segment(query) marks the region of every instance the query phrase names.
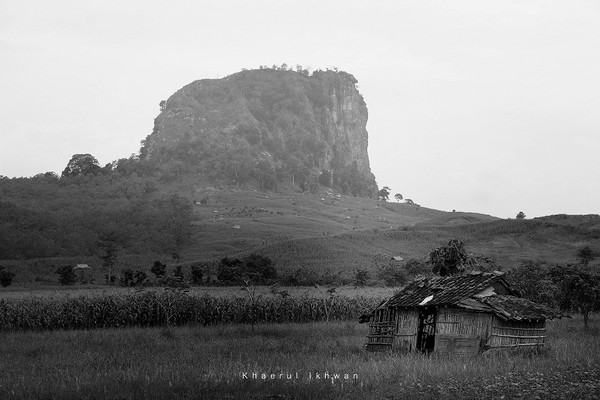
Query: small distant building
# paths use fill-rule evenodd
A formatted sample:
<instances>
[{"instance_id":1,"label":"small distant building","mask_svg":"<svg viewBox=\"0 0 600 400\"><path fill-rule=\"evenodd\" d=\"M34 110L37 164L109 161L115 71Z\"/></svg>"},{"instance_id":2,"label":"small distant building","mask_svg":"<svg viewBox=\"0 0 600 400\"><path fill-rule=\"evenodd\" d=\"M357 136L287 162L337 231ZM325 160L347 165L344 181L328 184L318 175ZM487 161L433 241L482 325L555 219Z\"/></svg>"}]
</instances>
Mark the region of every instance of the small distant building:
<instances>
[{"instance_id":1,"label":"small distant building","mask_svg":"<svg viewBox=\"0 0 600 400\"><path fill-rule=\"evenodd\" d=\"M78 280L82 282L89 282L91 281L91 277L92 267L87 264L77 264L74 268L73 266L73 271L77 274Z\"/></svg>"},{"instance_id":2,"label":"small distant building","mask_svg":"<svg viewBox=\"0 0 600 400\"><path fill-rule=\"evenodd\" d=\"M534 346L544 346L546 334L545 324L547 319L559 318L564 315L555 310L520 297L516 291L510 288L499 272L489 273L473 272L465 274L441 277L417 279L379 306L371 313L366 347L368 351L395 350L410 352L424 352L476 354L489 349Z\"/></svg>"},{"instance_id":3,"label":"small distant building","mask_svg":"<svg viewBox=\"0 0 600 400\"><path fill-rule=\"evenodd\" d=\"M393 256L392 258L391 256L391 261L403 262L405 261L403 257L399 256Z\"/></svg>"}]
</instances>

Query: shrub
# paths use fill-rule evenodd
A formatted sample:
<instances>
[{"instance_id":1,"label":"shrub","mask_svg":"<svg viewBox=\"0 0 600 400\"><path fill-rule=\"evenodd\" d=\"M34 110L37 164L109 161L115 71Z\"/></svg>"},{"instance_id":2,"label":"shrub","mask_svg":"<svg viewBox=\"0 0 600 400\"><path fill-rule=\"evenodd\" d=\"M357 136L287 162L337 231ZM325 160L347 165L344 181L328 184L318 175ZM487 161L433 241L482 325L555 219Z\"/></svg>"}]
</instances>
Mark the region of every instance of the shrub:
<instances>
[{"instance_id":1,"label":"shrub","mask_svg":"<svg viewBox=\"0 0 600 400\"><path fill-rule=\"evenodd\" d=\"M251 274L255 276L258 281L262 282L273 279L277 278L277 273L272 261L269 257L265 256L256 253L252 253L244 258L244 269L247 274Z\"/></svg>"},{"instance_id":2,"label":"shrub","mask_svg":"<svg viewBox=\"0 0 600 400\"><path fill-rule=\"evenodd\" d=\"M129 287L134 286L134 274L133 270L129 269L125 269L122 275L119 279L121 286Z\"/></svg>"},{"instance_id":3,"label":"shrub","mask_svg":"<svg viewBox=\"0 0 600 400\"><path fill-rule=\"evenodd\" d=\"M329 170L325 169L323 169L321 174L319 176L318 180L321 185L329 187L330 185L331 187L331 174Z\"/></svg>"},{"instance_id":4,"label":"shrub","mask_svg":"<svg viewBox=\"0 0 600 400\"><path fill-rule=\"evenodd\" d=\"M243 261L237 258L231 258L225 257L220 260L218 267L217 278L220 282L232 284L237 283L243 278Z\"/></svg>"},{"instance_id":5,"label":"shrub","mask_svg":"<svg viewBox=\"0 0 600 400\"><path fill-rule=\"evenodd\" d=\"M105 281L107 285L109 285L114 284L116 280L116 276L114 275L110 275L110 278L108 274L105 274Z\"/></svg>"},{"instance_id":6,"label":"shrub","mask_svg":"<svg viewBox=\"0 0 600 400\"><path fill-rule=\"evenodd\" d=\"M122 286L129 287L139 286L144 284L147 280L147 274L143 271L138 270L134 271L130 269L123 270L123 275L119 279L119 281Z\"/></svg>"},{"instance_id":7,"label":"shrub","mask_svg":"<svg viewBox=\"0 0 600 400\"><path fill-rule=\"evenodd\" d=\"M61 283L61 285L72 285L76 283L77 277L76 273L75 273L72 265L66 265L58 268L59 269L55 272L59 275L59 283Z\"/></svg>"},{"instance_id":8,"label":"shrub","mask_svg":"<svg viewBox=\"0 0 600 400\"><path fill-rule=\"evenodd\" d=\"M199 284L203 283L204 277L204 269L199 265L194 265L192 266L191 267L191 280L192 284Z\"/></svg>"},{"instance_id":9,"label":"shrub","mask_svg":"<svg viewBox=\"0 0 600 400\"><path fill-rule=\"evenodd\" d=\"M151 271L155 276L157 279L166 275L166 265L158 260L154 262Z\"/></svg>"},{"instance_id":10,"label":"shrub","mask_svg":"<svg viewBox=\"0 0 600 400\"><path fill-rule=\"evenodd\" d=\"M370 278L370 275L368 271L360 269L357 269L354 274L354 280L353 282L355 286L361 287L365 286L368 282Z\"/></svg>"},{"instance_id":11,"label":"shrub","mask_svg":"<svg viewBox=\"0 0 600 400\"><path fill-rule=\"evenodd\" d=\"M230 284L237 284L244 280L250 280L255 283L264 283L270 280L277 278L277 272L270 258L256 253L252 253L242 259L226 257L220 260L217 269L217 278L220 282Z\"/></svg>"},{"instance_id":12,"label":"shrub","mask_svg":"<svg viewBox=\"0 0 600 400\"><path fill-rule=\"evenodd\" d=\"M173 276L181 281L184 281L184 277L183 268L181 265L177 265L173 270Z\"/></svg>"},{"instance_id":13,"label":"shrub","mask_svg":"<svg viewBox=\"0 0 600 400\"><path fill-rule=\"evenodd\" d=\"M284 275L280 282L282 285L289 286L312 286L316 284L320 281L318 276L315 271L311 270L297 269Z\"/></svg>"},{"instance_id":14,"label":"shrub","mask_svg":"<svg viewBox=\"0 0 600 400\"><path fill-rule=\"evenodd\" d=\"M402 267L391 264L387 264L379 268L378 274L378 278L387 286L400 286L404 284L409 280L406 273Z\"/></svg>"},{"instance_id":15,"label":"shrub","mask_svg":"<svg viewBox=\"0 0 600 400\"><path fill-rule=\"evenodd\" d=\"M178 278L170 276L167 276L160 279L159 282L160 283L165 286L169 288L184 289L189 288L189 285L185 282Z\"/></svg>"},{"instance_id":16,"label":"shrub","mask_svg":"<svg viewBox=\"0 0 600 400\"><path fill-rule=\"evenodd\" d=\"M4 269L4 266L0 266L0 284L2 287L6 287L10 285L11 285L13 278L15 277L15 273L8 271Z\"/></svg>"},{"instance_id":17,"label":"shrub","mask_svg":"<svg viewBox=\"0 0 600 400\"><path fill-rule=\"evenodd\" d=\"M143 285L147 280L147 276L146 272L139 270L134 273L135 286L136 285Z\"/></svg>"},{"instance_id":18,"label":"shrub","mask_svg":"<svg viewBox=\"0 0 600 400\"><path fill-rule=\"evenodd\" d=\"M431 273L431 267L428 263L420 261L416 259L409 259L405 265L405 270L410 276L427 275Z\"/></svg>"}]
</instances>

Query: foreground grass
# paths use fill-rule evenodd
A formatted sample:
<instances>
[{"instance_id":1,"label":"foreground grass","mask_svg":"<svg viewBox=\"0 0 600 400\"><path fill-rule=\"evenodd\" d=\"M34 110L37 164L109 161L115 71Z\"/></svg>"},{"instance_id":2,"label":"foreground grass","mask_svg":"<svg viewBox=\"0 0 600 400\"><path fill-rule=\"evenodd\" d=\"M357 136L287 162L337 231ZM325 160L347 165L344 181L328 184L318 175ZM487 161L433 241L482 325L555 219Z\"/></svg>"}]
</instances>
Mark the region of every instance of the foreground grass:
<instances>
[{"instance_id":1,"label":"foreground grass","mask_svg":"<svg viewBox=\"0 0 600 400\"><path fill-rule=\"evenodd\" d=\"M0 398L5 399L90 399L94 398L145 399L233 398L252 399L274 398L357 399L420 399L537 398L597 398L600 388L600 352L599 321L593 320L592 329L583 330L581 321L568 319L550 323L547 348L540 353L522 352L518 353L502 352L464 358L436 356L376 354L364 352L366 327L353 322L257 325L254 330L247 325L228 325L215 327L141 328L71 331L0 333ZM340 378L330 379L336 372Z\"/></svg>"}]
</instances>

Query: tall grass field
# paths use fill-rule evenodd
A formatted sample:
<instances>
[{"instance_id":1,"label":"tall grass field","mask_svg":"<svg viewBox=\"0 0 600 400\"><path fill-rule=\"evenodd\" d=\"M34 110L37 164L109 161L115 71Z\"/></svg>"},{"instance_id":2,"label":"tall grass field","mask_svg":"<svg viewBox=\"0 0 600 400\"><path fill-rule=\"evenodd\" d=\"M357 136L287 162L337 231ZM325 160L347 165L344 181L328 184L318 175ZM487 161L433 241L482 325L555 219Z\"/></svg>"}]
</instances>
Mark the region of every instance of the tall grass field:
<instances>
[{"instance_id":1,"label":"tall grass field","mask_svg":"<svg viewBox=\"0 0 600 400\"><path fill-rule=\"evenodd\" d=\"M197 326L26 332L0 332L0 398L5 399L483 399L597 399L600 392L600 320L595 315L590 329L584 330L580 318L566 319L549 322L547 345L543 350L535 352L498 352L469 357L428 356L365 352L364 345L367 327L354 321L244 325L229 324L207 327Z\"/></svg>"}]
</instances>

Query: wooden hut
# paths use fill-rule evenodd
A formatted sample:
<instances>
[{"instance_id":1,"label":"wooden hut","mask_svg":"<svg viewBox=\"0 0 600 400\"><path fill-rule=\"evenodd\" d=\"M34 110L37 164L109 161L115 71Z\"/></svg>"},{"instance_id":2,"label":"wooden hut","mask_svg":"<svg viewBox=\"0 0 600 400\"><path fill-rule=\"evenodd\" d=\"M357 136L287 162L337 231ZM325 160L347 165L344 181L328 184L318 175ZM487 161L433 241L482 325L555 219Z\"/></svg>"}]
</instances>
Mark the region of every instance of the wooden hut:
<instances>
[{"instance_id":1,"label":"wooden hut","mask_svg":"<svg viewBox=\"0 0 600 400\"><path fill-rule=\"evenodd\" d=\"M528 346L542 346L545 341L545 323L547 319L559 318L563 315L552 309L520 297L516 291L510 288L499 272L489 273L474 272L465 274L441 277L416 279L373 311L370 318L367 351L394 350L417 352L477 353L489 349Z\"/></svg>"}]
</instances>

